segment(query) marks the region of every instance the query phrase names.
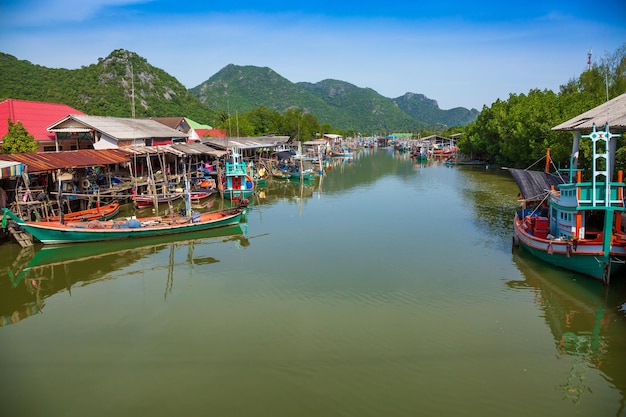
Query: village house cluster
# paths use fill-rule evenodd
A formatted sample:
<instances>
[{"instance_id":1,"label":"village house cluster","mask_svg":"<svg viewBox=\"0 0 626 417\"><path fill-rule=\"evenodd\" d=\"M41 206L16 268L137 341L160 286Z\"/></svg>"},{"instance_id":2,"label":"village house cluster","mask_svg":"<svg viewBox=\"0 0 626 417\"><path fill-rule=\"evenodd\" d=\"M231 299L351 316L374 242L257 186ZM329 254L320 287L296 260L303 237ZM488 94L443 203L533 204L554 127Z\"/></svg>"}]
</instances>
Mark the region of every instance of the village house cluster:
<instances>
[{"instance_id":1,"label":"village house cluster","mask_svg":"<svg viewBox=\"0 0 626 417\"><path fill-rule=\"evenodd\" d=\"M33 153L0 154L0 208L14 205L17 213L26 217L45 215L44 211L50 209L60 192L71 196L67 201L69 211L85 209L96 204L123 199L149 185L151 181L162 181L167 174L169 182L178 182L182 177L183 161L193 171L210 167L216 170L230 150L237 147L244 161L248 162L292 146L289 136L273 136L238 138L229 137L222 131L196 122L186 117L130 118L91 116L64 104L8 99L0 103L0 141L8 132L8 122L21 123L29 135L33 136L38 145L38 151ZM310 147L331 146L342 141L341 135L326 135L319 140L307 143Z\"/></svg>"}]
</instances>

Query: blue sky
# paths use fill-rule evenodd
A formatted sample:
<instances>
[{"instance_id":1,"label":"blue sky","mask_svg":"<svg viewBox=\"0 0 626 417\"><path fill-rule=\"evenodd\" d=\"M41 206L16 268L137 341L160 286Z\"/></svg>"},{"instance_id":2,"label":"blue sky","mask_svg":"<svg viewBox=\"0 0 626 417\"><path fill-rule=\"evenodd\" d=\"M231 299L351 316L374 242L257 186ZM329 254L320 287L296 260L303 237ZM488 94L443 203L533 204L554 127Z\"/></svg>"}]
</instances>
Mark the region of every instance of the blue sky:
<instances>
[{"instance_id":1,"label":"blue sky","mask_svg":"<svg viewBox=\"0 0 626 417\"><path fill-rule=\"evenodd\" d=\"M409 92L422 94L437 101L442 110L457 107L478 108L536 88L558 90L559 86L576 77L586 68L587 52L592 48L594 61L626 44L626 0L571 1L529 0L523 2L434 0L430 1L282 1L253 1L89 0L0 0L0 51L42 66L73 69L90 65L120 48L132 51L176 78L188 88L195 87L229 64L269 67L292 82L316 82L326 79L336 79L373 89L384 96L394 98Z\"/></svg>"}]
</instances>

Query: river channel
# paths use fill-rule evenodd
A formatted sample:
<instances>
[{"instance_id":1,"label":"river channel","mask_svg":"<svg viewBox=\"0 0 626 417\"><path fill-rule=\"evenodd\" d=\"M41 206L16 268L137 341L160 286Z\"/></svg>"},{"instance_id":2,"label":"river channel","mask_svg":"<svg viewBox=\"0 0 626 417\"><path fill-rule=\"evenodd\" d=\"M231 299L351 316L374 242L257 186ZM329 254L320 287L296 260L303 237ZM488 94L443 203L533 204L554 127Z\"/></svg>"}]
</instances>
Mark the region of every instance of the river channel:
<instances>
[{"instance_id":1,"label":"river channel","mask_svg":"<svg viewBox=\"0 0 626 417\"><path fill-rule=\"evenodd\" d=\"M360 153L353 161L332 165L321 180L303 185L275 180L257 194L241 226L167 239L142 240L23 250L13 242L0 245L0 376L0 415L15 417L183 416L362 417L447 416L463 417L626 416L626 276L606 288L594 281L544 264L511 247L512 223L518 187L506 171L466 166L449 167L441 163L416 164L406 155L383 149Z\"/></svg>"}]
</instances>

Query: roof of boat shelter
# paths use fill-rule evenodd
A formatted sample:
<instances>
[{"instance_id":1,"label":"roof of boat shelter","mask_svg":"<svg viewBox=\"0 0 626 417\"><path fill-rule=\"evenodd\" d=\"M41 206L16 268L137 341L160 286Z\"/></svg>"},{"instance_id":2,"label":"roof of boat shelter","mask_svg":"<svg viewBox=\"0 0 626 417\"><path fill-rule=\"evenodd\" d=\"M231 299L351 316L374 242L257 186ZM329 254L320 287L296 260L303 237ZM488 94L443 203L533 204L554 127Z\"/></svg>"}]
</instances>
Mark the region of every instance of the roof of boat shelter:
<instances>
[{"instance_id":1,"label":"roof of boat shelter","mask_svg":"<svg viewBox=\"0 0 626 417\"><path fill-rule=\"evenodd\" d=\"M222 150L218 150L201 143L173 143L173 144L153 146L133 146L121 148L121 150L133 155L153 155L159 153L166 153L178 156L201 155L211 155L218 158L223 156L228 153Z\"/></svg>"},{"instance_id":2,"label":"roof of boat shelter","mask_svg":"<svg viewBox=\"0 0 626 417\"><path fill-rule=\"evenodd\" d=\"M626 131L626 93L610 100L594 108L564 122L552 128L552 130L568 131L585 130L591 130L594 124L600 129L608 123L609 127L612 131Z\"/></svg>"},{"instance_id":3,"label":"roof of boat shelter","mask_svg":"<svg viewBox=\"0 0 626 417\"><path fill-rule=\"evenodd\" d=\"M27 166L27 172L32 173L44 172L58 169L69 168L77 168L108 165L130 161L130 157L128 153L124 152L120 149L108 149L104 150L78 150L58 152L33 152L13 154L0 154L0 160L20 162Z\"/></svg>"},{"instance_id":4,"label":"roof of boat shelter","mask_svg":"<svg viewBox=\"0 0 626 417\"><path fill-rule=\"evenodd\" d=\"M209 138L200 138L201 143L220 149L236 148L243 149L251 149L273 147L286 143L290 140L290 136L278 136L270 135L272 136L248 137L235 137L217 138L213 137Z\"/></svg>"}]
</instances>

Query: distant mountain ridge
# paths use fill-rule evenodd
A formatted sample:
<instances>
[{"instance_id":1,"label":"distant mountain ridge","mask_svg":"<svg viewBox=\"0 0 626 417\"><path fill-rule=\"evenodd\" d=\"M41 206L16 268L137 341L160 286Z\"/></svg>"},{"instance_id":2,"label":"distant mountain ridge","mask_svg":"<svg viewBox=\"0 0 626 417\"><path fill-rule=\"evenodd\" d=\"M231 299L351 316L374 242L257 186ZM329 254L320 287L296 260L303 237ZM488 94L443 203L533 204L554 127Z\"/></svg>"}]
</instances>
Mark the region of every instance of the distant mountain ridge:
<instances>
[{"instance_id":1,"label":"distant mountain ridge","mask_svg":"<svg viewBox=\"0 0 626 417\"><path fill-rule=\"evenodd\" d=\"M293 83L267 67L243 66L229 64L200 85L189 90L210 107L234 111L245 112L261 106L281 113L291 108L297 108L313 114L323 123L328 123L337 128L346 130L352 129L361 133L400 130L413 131L425 128L465 125L476 119L479 112L475 109L457 108L446 110L440 109L436 101L428 98L421 94L408 93L395 99L386 98L370 88L361 88L344 81L329 79L314 83L303 82Z\"/></svg>"},{"instance_id":2,"label":"distant mountain ridge","mask_svg":"<svg viewBox=\"0 0 626 417\"><path fill-rule=\"evenodd\" d=\"M187 90L175 77L149 64L145 59L130 51L118 49L105 58L100 58L97 63L74 70L45 68L0 52L0 71L3 81L0 85L0 97L63 103L81 110L88 114L122 117L130 117L134 110L136 117L159 117L186 116L202 123L215 124L220 113L244 113L261 106L282 113L289 109L297 108L314 115L320 123L329 124L335 129L351 130L365 134L399 131L416 131L423 128L464 125L476 119L479 110L460 108L440 110L436 101L419 94L409 93L395 99L386 98L370 88L361 88L347 82L329 79L314 83L303 82L293 83L267 67L227 65L200 85Z\"/></svg>"}]
</instances>

